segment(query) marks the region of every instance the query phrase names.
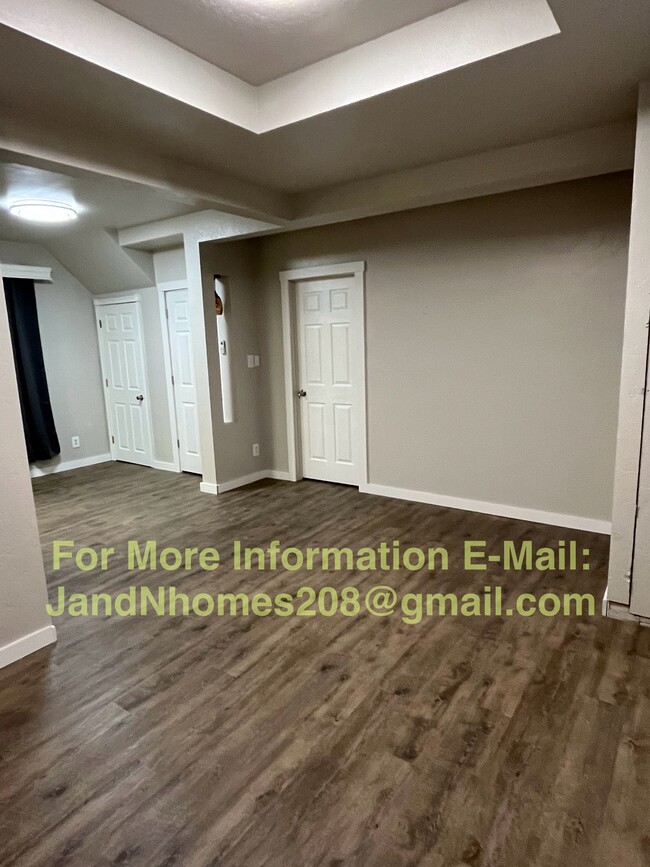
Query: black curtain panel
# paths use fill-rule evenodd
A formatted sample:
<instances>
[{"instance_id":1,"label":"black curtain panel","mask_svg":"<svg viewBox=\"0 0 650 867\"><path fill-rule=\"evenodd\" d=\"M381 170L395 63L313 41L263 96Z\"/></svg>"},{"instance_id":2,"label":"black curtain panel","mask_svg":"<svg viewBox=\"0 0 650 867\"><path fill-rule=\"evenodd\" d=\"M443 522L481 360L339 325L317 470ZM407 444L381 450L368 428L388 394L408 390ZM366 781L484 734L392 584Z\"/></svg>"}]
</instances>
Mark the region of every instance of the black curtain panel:
<instances>
[{"instance_id":1,"label":"black curtain panel","mask_svg":"<svg viewBox=\"0 0 650 867\"><path fill-rule=\"evenodd\" d=\"M35 295L34 284L31 280L4 278L3 282L10 328L24 430L29 460L31 462L51 459L61 453L52 412L42 350Z\"/></svg>"}]
</instances>

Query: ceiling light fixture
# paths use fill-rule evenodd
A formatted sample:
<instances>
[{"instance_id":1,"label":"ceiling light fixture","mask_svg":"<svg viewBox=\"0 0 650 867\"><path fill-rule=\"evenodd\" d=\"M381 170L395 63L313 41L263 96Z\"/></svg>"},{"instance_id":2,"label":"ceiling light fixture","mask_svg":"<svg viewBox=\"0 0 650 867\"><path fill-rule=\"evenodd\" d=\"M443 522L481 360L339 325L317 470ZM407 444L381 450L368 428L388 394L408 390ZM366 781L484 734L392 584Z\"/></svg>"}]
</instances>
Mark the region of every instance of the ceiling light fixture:
<instances>
[{"instance_id":1,"label":"ceiling light fixture","mask_svg":"<svg viewBox=\"0 0 650 867\"><path fill-rule=\"evenodd\" d=\"M9 206L9 210L12 215L31 222L55 224L53 223L66 223L77 219L77 211L68 204L44 200L25 200L15 202Z\"/></svg>"}]
</instances>

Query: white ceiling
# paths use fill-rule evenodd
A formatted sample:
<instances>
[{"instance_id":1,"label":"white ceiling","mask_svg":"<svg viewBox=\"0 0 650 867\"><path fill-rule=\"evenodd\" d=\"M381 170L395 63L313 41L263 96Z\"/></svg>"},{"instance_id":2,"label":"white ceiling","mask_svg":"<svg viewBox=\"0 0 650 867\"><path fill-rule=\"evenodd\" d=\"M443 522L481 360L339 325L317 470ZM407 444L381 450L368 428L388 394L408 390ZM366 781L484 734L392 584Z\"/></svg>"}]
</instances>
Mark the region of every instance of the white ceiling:
<instances>
[{"instance_id":1,"label":"white ceiling","mask_svg":"<svg viewBox=\"0 0 650 867\"><path fill-rule=\"evenodd\" d=\"M97 0L102 4L192 53L252 84L262 84L459 4L464 0Z\"/></svg>"}]
</instances>

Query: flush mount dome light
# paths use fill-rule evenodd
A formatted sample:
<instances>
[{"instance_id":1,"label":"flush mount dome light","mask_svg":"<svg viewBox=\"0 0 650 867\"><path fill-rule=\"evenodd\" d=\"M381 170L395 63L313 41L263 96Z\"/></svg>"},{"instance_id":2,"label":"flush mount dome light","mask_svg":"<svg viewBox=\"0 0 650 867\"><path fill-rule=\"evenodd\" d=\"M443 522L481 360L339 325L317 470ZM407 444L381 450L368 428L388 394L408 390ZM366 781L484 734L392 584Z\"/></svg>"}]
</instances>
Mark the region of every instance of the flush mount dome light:
<instances>
[{"instance_id":1,"label":"flush mount dome light","mask_svg":"<svg viewBox=\"0 0 650 867\"><path fill-rule=\"evenodd\" d=\"M77 219L77 211L68 204L43 200L24 200L13 203L9 209L11 214L21 219L39 223L66 223Z\"/></svg>"}]
</instances>

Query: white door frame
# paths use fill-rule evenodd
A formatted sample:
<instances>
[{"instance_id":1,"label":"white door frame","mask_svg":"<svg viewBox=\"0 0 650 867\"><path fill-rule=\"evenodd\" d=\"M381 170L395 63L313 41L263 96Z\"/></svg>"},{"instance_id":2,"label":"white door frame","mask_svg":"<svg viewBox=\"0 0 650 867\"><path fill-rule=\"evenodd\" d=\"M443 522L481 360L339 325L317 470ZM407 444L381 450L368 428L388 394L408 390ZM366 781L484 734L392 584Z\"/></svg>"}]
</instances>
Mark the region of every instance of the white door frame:
<instances>
[{"instance_id":1,"label":"white door frame","mask_svg":"<svg viewBox=\"0 0 650 867\"><path fill-rule=\"evenodd\" d=\"M103 306L125 303L134 303L139 330L143 344L143 374L147 399L147 405L146 409L149 426L151 460L149 464L142 464L153 467L155 462L154 458L153 425L151 410L150 392L147 374L146 351L143 321L141 309L141 296L137 293L132 294L109 294L98 296L92 300L97 314L97 309ZM111 416L106 386L107 376L101 338L98 315L95 316L102 379L102 383L111 457L113 461L117 460L111 430Z\"/></svg>"},{"instance_id":2,"label":"white door frame","mask_svg":"<svg viewBox=\"0 0 650 867\"><path fill-rule=\"evenodd\" d=\"M174 387L172 383L173 371L169 331L167 316L166 293L171 291L182 290L188 290L188 304L189 302L189 286L187 280L164 281L157 284L159 305L159 310L162 338L166 388L170 426L172 441L173 471L181 473L181 467L178 422L175 403Z\"/></svg>"},{"instance_id":3,"label":"white door frame","mask_svg":"<svg viewBox=\"0 0 650 867\"><path fill-rule=\"evenodd\" d=\"M289 481L297 481L303 478L300 432L298 428L299 414L297 410L298 370L296 300L295 285L300 281L344 277L353 277L352 288L358 295L361 320L359 331L361 340L360 403L360 421L357 447L360 472L359 486L362 490L368 483L367 448L366 368L365 313L365 261L324 265L280 272L285 386Z\"/></svg>"}]
</instances>

